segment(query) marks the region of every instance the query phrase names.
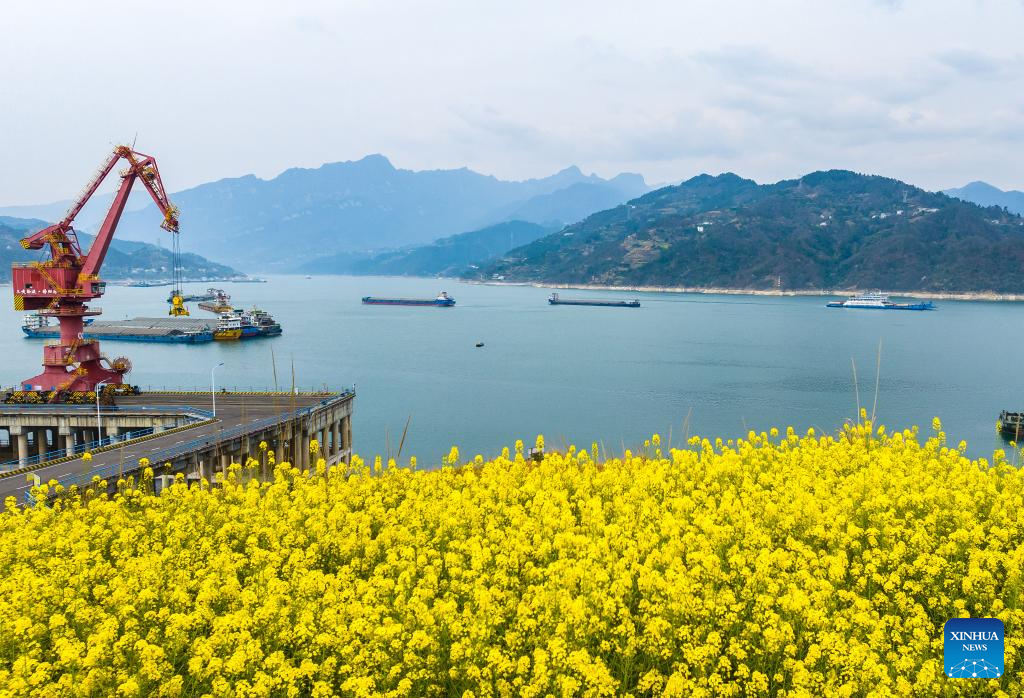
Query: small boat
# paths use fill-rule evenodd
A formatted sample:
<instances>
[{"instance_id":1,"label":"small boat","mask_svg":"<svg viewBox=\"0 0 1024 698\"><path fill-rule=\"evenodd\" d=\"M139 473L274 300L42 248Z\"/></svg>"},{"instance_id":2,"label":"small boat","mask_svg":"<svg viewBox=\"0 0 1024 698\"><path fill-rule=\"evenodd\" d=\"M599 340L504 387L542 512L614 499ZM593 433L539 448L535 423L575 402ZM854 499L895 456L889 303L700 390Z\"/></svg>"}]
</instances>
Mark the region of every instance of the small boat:
<instances>
[{"instance_id":1,"label":"small boat","mask_svg":"<svg viewBox=\"0 0 1024 698\"><path fill-rule=\"evenodd\" d=\"M218 324L213 333L214 340L225 341L237 340L242 337L242 325L239 317L232 313L222 313Z\"/></svg>"},{"instance_id":2,"label":"small boat","mask_svg":"<svg viewBox=\"0 0 1024 698\"><path fill-rule=\"evenodd\" d=\"M398 298L387 298L367 296L362 298L362 304L381 305L412 306L447 307L453 307L457 301L445 291L441 291L436 298L432 299Z\"/></svg>"},{"instance_id":3,"label":"small boat","mask_svg":"<svg viewBox=\"0 0 1024 698\"><path fill-rule=\"evenodd\" d=\"M997 428L1000 433L1019 442L1024 434L1024 412L1012 412L1004 410L1000 414L997 424Z\"/></svg>"},{"instance_id":4,"label":"small boat","mask_svg":"<svg viewBox=\"0 0 1024 698\"><path fill-rule=\"evenodd\" d=\"M586 306L609 307L640 307L640 301L635 299L629 301L615 300L587 299L561 299L558 293L552 293L548 300L549 305L571 305Z\"/></svg>"},{"instance_id":5,"label":"small boat","mask_svg":"<svg viewBox=\"0 0 1024 698\"><path fill-rule=\"evenodd\" d=\"M207 290L213 296L210 300L197 303L199 308L218 315L226 312L230 312L234 309L230 302L231 296L221 289L215 289L211 288Z\"/></svg>"},{"instance_id":6,"label":"small boat","mask_svg":"<svg viewBox=\"0 0 1024 698\"><path fill-rule=\"evenodd\" d=\"M929 301L917 303L903 304L892 302L889 295L878 290L854 295L843 301L835 301L827 303L826 307L835 308L869 309L892 310L904 310L923 311L936 309L934 304Z\"/></svg>"},{"instance_id":7,"label":"small boat","mask_svg":"<svg viewBox=\"0 0 1024 698\"><path fill-rule=\"evenodd\" d=\"M484 343L482 342L477 342L475 345L475 347L479 348L484 347Z\"/></svg>"}]
</instances>

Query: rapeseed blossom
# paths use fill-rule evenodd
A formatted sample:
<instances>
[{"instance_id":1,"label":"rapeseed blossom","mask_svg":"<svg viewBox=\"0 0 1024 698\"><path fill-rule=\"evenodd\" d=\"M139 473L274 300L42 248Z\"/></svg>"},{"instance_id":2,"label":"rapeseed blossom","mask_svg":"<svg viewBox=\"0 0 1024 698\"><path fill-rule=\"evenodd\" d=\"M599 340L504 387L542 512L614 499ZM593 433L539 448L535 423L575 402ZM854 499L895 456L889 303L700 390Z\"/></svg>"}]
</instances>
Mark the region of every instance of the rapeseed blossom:
<instances>
[{"instance_id":1,"label":"rapeseed blossom","mask_svg":"<svg viewBox=\"0 0 1024 698\"><path fill-rule=\"evenodd\" d=\"M992 460L969 460L937 434L921 444L916 431L888 432L864 422L832 436L773 431L721 442L695 437L680 449L654 435L648 441L658 452L598 460L598 448L547 452L538 461L524 457L522 441L496 459L461 462L454 448L438 471L361 461L327 470L323 459L305 472L280 462L264 483L236 463L222 482L187 486L182 476L159 496L151 494L152 471L121 480L113 497L95 477L95 493L64 492L48 505L22 510L10 499L0 518L0 695L192 696L351 695L505 696L716 695L1021 695L1021 571L1024 567L1024 477L998 452ZM953 616L995 616L1006 627L1006 673L1000 680L948 680L942 674L942 623Z\"/></svg>"}]
</instances>

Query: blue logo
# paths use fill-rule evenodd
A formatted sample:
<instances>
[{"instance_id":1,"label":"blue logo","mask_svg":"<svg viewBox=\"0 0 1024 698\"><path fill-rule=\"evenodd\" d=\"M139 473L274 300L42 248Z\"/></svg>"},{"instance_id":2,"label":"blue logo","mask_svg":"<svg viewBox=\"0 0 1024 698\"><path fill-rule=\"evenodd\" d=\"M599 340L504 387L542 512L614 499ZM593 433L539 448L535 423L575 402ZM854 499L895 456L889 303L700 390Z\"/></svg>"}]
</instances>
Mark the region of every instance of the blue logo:
<instances>
[{"instance_id":1,"label":"blue logo","mask_svg":"<svg viewBox=\"0 0 1024 698\"><path fill-rule=\"evenodd\" d=\"M1001 620L992 618L954 618L947 621L944 626L944 666L946 675L951 678L1000 678L1004 671L1004 628Z\"/></svg>"}]
</instances>

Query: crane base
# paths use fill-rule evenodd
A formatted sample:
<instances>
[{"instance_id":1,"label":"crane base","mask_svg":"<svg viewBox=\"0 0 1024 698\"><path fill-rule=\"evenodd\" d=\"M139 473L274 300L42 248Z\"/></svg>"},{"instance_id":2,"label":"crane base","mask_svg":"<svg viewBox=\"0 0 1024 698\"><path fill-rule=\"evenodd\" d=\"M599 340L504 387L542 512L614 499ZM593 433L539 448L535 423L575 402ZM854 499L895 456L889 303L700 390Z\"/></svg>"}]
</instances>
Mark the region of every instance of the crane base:
<instances>
[{"instance_id":1,"label":"crane base","mask_svg":"<svg viewBox=\"0 0 1024 698\"><path fill-rule=\"evenodd\" d=\"M123 374L105 368L97 362L83 362L78 369L73 372L57 367L48 367L43 373L20 382L23 389L27 391L50 392L55 391L66 392L82 391L86 392L94 390L98 384L121 384L123 380Z\"/></svg>"}]
</instances>

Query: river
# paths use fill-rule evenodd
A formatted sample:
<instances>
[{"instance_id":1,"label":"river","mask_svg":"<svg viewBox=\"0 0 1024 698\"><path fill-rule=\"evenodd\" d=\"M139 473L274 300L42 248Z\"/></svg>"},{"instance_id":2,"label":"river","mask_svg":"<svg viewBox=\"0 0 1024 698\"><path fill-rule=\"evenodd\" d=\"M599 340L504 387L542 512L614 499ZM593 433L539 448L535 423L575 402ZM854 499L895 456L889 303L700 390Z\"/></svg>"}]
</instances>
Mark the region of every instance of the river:
<instances>
[{"instance_id":1,"label":"river","mask_svg":"<svg viewBox=\"0 0 1024 698\"><path fill-rule=\"evenodd\" d=\"M464 455L493 455L520 437L529 443L542 432L550 445L601 443L612 454L637 445L655 431L678 446L686 435L732 438L776 426L832 432L857 415L851 358L857 367L860 403L891 429L918 425L929 433L933 416L941 417L951 443L967 439L971 456L989 455L1004 444L993 429L1000 409L1024 409L1024 397L1014 366L1021 350L1023 306L1017 303L942 301L935 312L881 312L827 309L823 298L580 291L561 291L562 296L640 298L641 308L549 307L546 288L465 284L451 280L341 276L275 276L264 284L188 284L185 291L201 291L205 285L224 286L239 307L256 305L272 313L285 328L282 337L198 346L103 342L107 356L129 355L135 367L128 381L141 386L209 389L211 367L224 362L216 373L218 388L274 388L284 389L291 387L292 365L299 388L356 386L354 444L361 455L396 453L407 421L403 459L416 454L422 463L435 462L456 443ZM25 339L19 329L22 316L6 304L2 317L0 382L7 386L38 372L42 341ZM105 319L166 314L167 287L137 288L110 286L101 302ZM443 288L458 300L452 309L363 306L362 295L431 297ZM876 404L876 365L880 340L882 348Z\"/></svg>"}]
</instances>

